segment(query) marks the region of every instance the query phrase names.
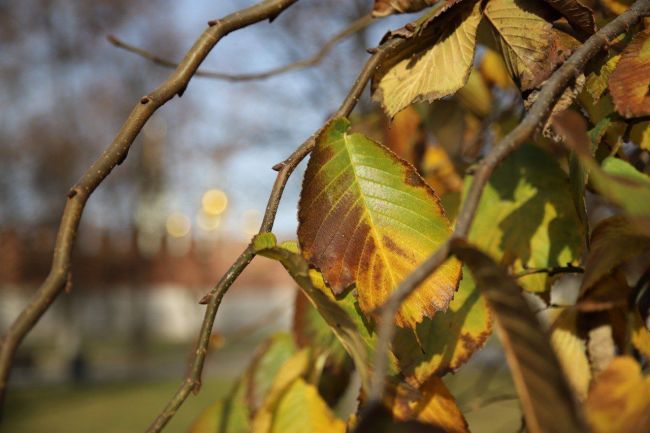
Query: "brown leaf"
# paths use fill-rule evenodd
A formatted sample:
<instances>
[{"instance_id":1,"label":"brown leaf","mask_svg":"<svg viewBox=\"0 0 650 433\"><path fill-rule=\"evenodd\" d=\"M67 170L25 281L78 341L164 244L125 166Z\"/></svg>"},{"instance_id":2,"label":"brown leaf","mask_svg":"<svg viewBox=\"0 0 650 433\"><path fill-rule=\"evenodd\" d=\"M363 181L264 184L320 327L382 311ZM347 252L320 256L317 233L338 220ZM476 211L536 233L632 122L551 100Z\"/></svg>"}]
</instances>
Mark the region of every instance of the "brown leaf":
<instances>
[{"instance_id":1,"label":"brown leaf","mask_svg":"<svg viewBox=\"0 0 650 433\"><path fill-rule=\"evenodd\" d=\"M578 0L544 0L552 7L563 15L580 36L583 40L592 35L595 31L595 23L593 13L589 8L585 6Z\"/></svg>"},{"instance_id":2,"label":"brown leaf","mask_svg":"<svg viewBox=\"0 0 650 433\"><path fill-rule=\"evenodd\" d=\"M492 309L499 332L500 337L522 405L528 430L532 433L561 432L572 433L586 431L574 402L572 392L549 340L522 294L522 289L488 256L463 241L455 241L451 247L452 252L470 268L476 282Z\"/></svg>"},{"instance_id":3,"label":"brown leaf","mask_svg":"<svg viewBox=\"0 0 650 433\"><path fill-rule=\"evenodd\" d=\"M624 50L616 67L609 80L609 88L618 112L627 118L645 116L650 115L650 28L647 28L636 35Z\"/></svg>"}]
</instances>

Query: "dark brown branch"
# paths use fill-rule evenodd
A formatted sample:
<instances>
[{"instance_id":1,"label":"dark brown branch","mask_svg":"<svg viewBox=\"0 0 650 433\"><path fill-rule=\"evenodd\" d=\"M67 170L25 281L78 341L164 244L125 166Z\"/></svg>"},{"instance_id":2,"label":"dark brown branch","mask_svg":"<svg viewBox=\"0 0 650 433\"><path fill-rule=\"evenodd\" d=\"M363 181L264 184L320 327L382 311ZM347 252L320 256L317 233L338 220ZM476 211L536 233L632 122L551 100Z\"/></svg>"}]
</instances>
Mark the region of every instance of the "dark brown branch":
<instances>
[{"instance_id":1,"label":"dark brown branch","mask_svg":"<svg viewBox=\"0 0 650 433\"><path fill-rule=\"evenodd\" d=\"M201 385L201 376L211 333L218 308L223 296L238 276L254 257L250 244L231 267L227 273L202 301L208 305L202 324L193 361L189 373L163 410L148 429L147 433L159 433L173 416L191 392L197 392ZM311 136L286 159L273 167L278 173L268 200L264 216L259 233L270 232L273 226L278 207L287 181L297 166L313 149L319 130ZM329 118L347 117L353 110L377 66L381 63L382 59L400 44L400 40L392 40L381 46L369 59L361 71L338 110Z\"/></svg>"},{"instance_id":2,"label":"dark brown branch","mask_svg":"<svg viewBox=\"0 0 650 433\"><path fill-rule=\"evenodd\" d=\"M139 99L113 141L73 187L69 192L56 240L52 265L48 276L25 308L2 337L0 349L0 407L2 407L9 374L16 349L26 335L49 307L57 296L64 288L69 277L71 256L80 220L86 203L91 194L116 166L125 159L133 142L145 124L156 110L176 95L181 95L202 62L220 39L231 32L277 15L298 0L268 0L234 13L212 23L195 42L176 69L166 80L150 93Z\"/></svg>"},{"instance_id":3,"label":"dark brown branch","mask_svg":"<svg viewBox=\"0 0 650 433\"><path fill-rule=\"evenodd\" d=\"M650 0L638 0L629 9L597 32L581 45L560 68L555 71L542 88L537 99L520 124L495 146L478 165L472 184L459 214L454 231L450 239L431 255L401 283L382 307L378 328L378 341L369 397L369 402L379 402L384 390L390 346L394 333L394 318L402 303L414 290L446 260L450 257L450 242L455 239L463 239L467 237L484 187L492 173L499 163L525 142L540 126L545 124L554 106L564 91L583 70L588 61L592 58L620 34L626 31L642 17L650 15Z\"/></svg>"},{"instance_id":4,"label":"dark brown branch","mask_svg":"<svg viewBox=\"0 0 650 433\"><path fill-rule=\"evenodd\" d=\"M522 271L515 274L513 278L521 278L530 275L544 273L550 276L554 276L559 274L572 273L584 273L584 269L580 267L575 266L568 264L570 265L564 266L551 267L543 268L536 268L526 269Z\"/></svg>"},{"instance_id":5,"label":"dark brown branch","mask_svg":"<svg viewBox=\"0 0 650 433\"><path fill-rule=\"evenodd\" d=\"M194 75L201 77L235 82L242 81L249 81L265 79L278 75L293 71L304 69L314 66L321 62L338 43L350 36L364 29L374 22L370 13L355 20L347 27L335 35L330 39L311 57L261 72L255 73L231 74L219 72L203 70L198 70ZM177 63L161 57L148 51L125 42L112 35L106 36L110 43L117 47L149 60L154 63L161 66L171 68L177 67Z\"/></svg>"}]
</instances>

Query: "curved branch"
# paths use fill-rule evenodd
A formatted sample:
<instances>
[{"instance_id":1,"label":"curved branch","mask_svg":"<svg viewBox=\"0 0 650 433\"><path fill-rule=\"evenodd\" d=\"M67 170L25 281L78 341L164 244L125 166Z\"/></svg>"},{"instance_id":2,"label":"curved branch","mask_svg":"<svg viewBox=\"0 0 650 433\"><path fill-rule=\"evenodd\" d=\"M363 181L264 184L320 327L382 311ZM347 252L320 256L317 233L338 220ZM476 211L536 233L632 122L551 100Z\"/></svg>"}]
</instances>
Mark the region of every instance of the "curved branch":
<instances>
[{"instance_id":1,"label":"curved branch","mask_svg":"<svg viewBox=\"0 0 650 433\"><path fill-rule=\"evenodd\" d=\"M219 72L203 70L198 70L195 74L195 76L234 82L260 80L269 78L281 74L314 66L321 62L338 43L350 36L364 29L374 22L373 18L371 14L367 14L355 20L347 27L335 35L330 39L311 57L270 69L266 71L255 73L231 74ZM154 63L161 66L171 68L177 67L177 63L161 57L155 54L125 42L113 35L108 35L107 39L110 43L117 47L149 60Z\"/></svg>"},{"instance_id":2,"label":"curved branch","mask_svg":"<svg viewBox=\"0 0 650 433\"><path fill-rule=\"evenodd\" d=\"M211 333L219 306L224 295L232 284L254 257L254 253L251 244L242 253L216 286L200 302L208 305L204 317L196 346L195 354L189 372L178 389L162 411L148 428L146 433L157 433L162 430L190 394L198 392L201 385L201 376L209 343ZM270 194L259 233L271 232L279 204L288 179L298 165L312 150L315 144L315 140L319 133L320 128L304 142L286 159L273 167L278 173ZM398 39L394 39L379 47L368 60L359 74L343 102L330 119L349 116L356 105L363 91L370 80L376 68L387 55L401 43Z\"/></svg>"},{"instance_id":3,"label":"curved branch","mask_svg":"<svg viewBox=\"0 0 650 433\"><path fill-rule=\"evenodd\" d=\"M390 346L394 333L394 318L402 303L414 290L446 260L450 257L450 244L453 240L466 238L471 227L484 187L498 164L519 147L533 134L538 127L545 124L555 104L568 86L583 70L588 61L592 58L620 34L626 31L642 17L650 15L650 0L637 0L626 12L613 20L593 35L571 55L567 61L553 73L541 90L537 99L520 124L498 143L486 156L478 166L471 186L459 214L454 231L449 240L433 253L401 283L382 307L378 330L378 340L374 367L369 394L369 402L379 402L384 391Z\"/></svg>"},{"instance_id":4,"label":"curved branch","mask_svg":"<svg viewBox=\"0 0 650 433\"><path fill-rule=\"evenodd\" d=\"M195 42L176 69L162 84L139 100L134 107L113 141L90 167L69 192L56 240L51 268L47 277L28 304L2 337L0 349L0 408L3 402L11 366L16 349L26 335L49 307L60 292L64 289L69 278L71 256L80 220L86 203L91 194L116 166L124 161L133 142L145 124L158 108L177 95L182 95L192 77L202 62L221 38L236 30L269 18L273 18L298 0L267 0L212 22Z\"/></svg>"}]
</instances>

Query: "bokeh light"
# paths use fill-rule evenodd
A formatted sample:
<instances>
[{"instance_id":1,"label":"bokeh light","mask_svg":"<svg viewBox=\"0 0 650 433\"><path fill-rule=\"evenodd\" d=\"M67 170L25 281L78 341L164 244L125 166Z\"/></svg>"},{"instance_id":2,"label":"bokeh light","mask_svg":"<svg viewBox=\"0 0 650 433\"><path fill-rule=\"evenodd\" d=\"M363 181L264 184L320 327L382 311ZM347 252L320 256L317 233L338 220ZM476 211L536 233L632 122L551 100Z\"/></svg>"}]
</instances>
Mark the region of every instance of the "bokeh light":
<instances>
[{"instance_id":1,"label":"bokeh light","mask_svg":"<svg viewBox=\"0 0 650 433\"><path fill-rule=\"evenodd\" d=\"M242 230L247 236L251 236L255 235L258 231L262 220L260 211L256 209L249 209L244 211L242 215Z\"/></svg>"},{"instance_id":2,"label":"bokeh light","mask_svg":"<svg viewBox=\"0 0 650 433\"><path fill-rule=\"evenodd\" d=\"M199 228L204 231L209 232L216 231L219 227L221 223L221 217L219 216L209 214L204 211L202 211L197 214L196 219L196 223Z\"/></svg>"},{"instance_id":3,"label":"bokeh light","mask_svg":"<svg viewBox=\"0 0 650 433\"><path fill-rule=\"evenodd\" d=\"M210 189L203 194L202 200L202 204L203 212L208 215L213 216L218 216L222 214L226 209L228 205L228 198L225 192L221 190L217 189Z\"/></svg>"},{"instance_id":4,"label":"bokeh light","mask_svg":"<svg viewBox=\"0 0 650 433\"><path fill-rule=\"evenodd\" d=\"M166 228L167 232L171 237L180 238L188 235L191 229L191 222L189 218L185 215L179 212L174 212L169 215L166 221Z\"/></svg>"}]
</instances>

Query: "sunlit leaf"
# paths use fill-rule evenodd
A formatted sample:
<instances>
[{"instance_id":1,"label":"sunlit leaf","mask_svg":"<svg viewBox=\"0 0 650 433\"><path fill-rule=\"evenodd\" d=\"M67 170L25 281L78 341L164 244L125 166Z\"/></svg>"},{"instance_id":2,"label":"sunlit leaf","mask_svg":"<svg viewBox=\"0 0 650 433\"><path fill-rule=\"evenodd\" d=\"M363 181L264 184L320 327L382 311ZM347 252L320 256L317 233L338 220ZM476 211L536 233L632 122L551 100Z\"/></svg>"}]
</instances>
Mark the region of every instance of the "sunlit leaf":
<instances>
[{"instance_id":1,"label":"sunlit leaf","mask_svg":"<svg viewBox=\"0 0 650 433\"><path fill-rule=\"evenodd\" d=\"M598 63L594 70L587 74L584 88L586 92L588 92L593 99L593 103L598 102L601 97L608 87L608 83L610 75L615 69L617 64L620 59L620 55L615 55L604 59Z\"/></svg>"},{"instance_id":2,"label":"sunlit leaf","mask_svg":"<svg viewBox=\"0 0 650 433\"><path fill-rule=\"evenodd\" d=\"M591 237L591 246L585 266L585 272L581 289L583 293L591 287L604 276L623 263L641 254L646 251L650 251L650 235L639 230L637 226L630 223L624 216L614 216L603 221L594 228Z\"/></svg>"},{"instance_id":3,"label":"sunlit leaf","mask_svg":"<svg viewBox=\"0 0 650 433\"><path fill-rule=\"evenodd\" d=\"M442 196L448 193L459 191L463 185L462 178L458 175L452 162L444 148L438 145L432 145L426 147L422 162L422 174L428 184L437 192Z\"/></svg>"},{"instance_id":4,"label":"sunlit leaf","mask_svg":"<svg viewBox=\"0 0 650 433\"><path fill-rule=\"evenodd\" d=\"M583 401L586 398L591 379L591 367L587 356L585 340L578 335L577 320L577 310L561 310L558 316L554 321L550 338L552 346L556 354L564 372L576 396Z\"/></svg>"},{"instance_id":5,"label":"sunlit leaf","mask_svg":"<svg viewBox=\"0 0 650 433\"><path fill-rule=\"evenodd\" d=\"M492 330L491 316L484 299L475 285L470 273L465 271L458 291L446 312L437 314L431 319L426 319L416 327L416 337L410 330L398 329L393 343L393 351L398 355L400 369L406 380L415 386L423 383L433 375L441 376L446 373L458 369L474 353L484 345Z\"/></svg>"},{"instance_id":6,"label":"sunlit leaf","mask_svg":"<svg viewBox=\"0 0 650 433\"><path fill-rule=\"evenodd\" d=\"M581 3L580 0L543 0L564 16L570 24L584 40L595 32L595 23L592 11Z\"/></svg>"},{"instance_id":7,"label":"sunlit leaf","mask_svg":"<svg viewBox=\"0 0 650 433\"><path fill-rule=\"evenodd\" d=\"M650 115L650 74L650 27L638 33L627 46L621 55L621 58L609 79L609 86L617 111L625 117L638 117Z\"/></svg>"},{"instance_id":8,"label":"sunlit leaf","mask_svg":"<svg viewBox=\"0 0 650 433\"><path fill-rule=\"evenodd\" d=\"M634 124L630 130L630 140L635 143L643 149L650 152L650 121L644 121Z\"/></svg>"},{"instance_id":9,"label":"sunlit leaf","mask_svg":"<svg viewBox=\"0 0 650 433\"><path fill-rule=\"evenodd\" d=\"M540 5L531 0L491 0L486 4L484 13L493 29L506 64L513 78L519 85L522 90L528 90L536 88L550 75L557 65L566 59L578 43L567 35L553 28L552 24L545 19L540 11Z\"/></svg>"},{"instance_id":10,"label":"sunlit leaf","mask_svg":"<svg viewBox=\"0 0 650 433\"><path fill-rule=\"evenodd\" d=\"M650 362L650 331L638 311L633 311L633 319L631 341L635 348Z\"/></svg>"},{"instance_id":11,"label":"sunlit leaf","mask_svg":"<svg viewBox=\"0 0 650 433\"><path fill-rule=\"evenodd\" d=\"M376 404L370 409L365 409L363 418L361 418L353 431L355 433L447 433L444 429L412 420L408 421L396 421L390 411L383 404Z\"/></svg>"},{"instance_id":12,"label":"sunlit leaf","mask_svg":"<svg viewBox=\"0 0 650 433\"><path fill-rule=\"evenodd\" d=\"M396 51L392 58L388 59L373 79L374 98L381 102L387 114L391 117L407 106L418 101L432 101L452 94L461 88L467 81L473 61L476 44L476 29L481 18L479 2L468 0L448 9L429 22L417 35L405 41L402 47Z\"/></svg>"},{"instance_id":13,"label":"sunlit leaf","mask_svg":"<svg viewBox=\"0 0 650 433\"><path fill-rule=\"evenodd\" d=\"M504 89L514 86L514 84L502 57L494 50L486 48L479 65L479 71L486 81L492 85L495 85L503 89Z\"/></svg>"},{"instance_id":14,"label":"sunlit leaf","mask_svg":"<svg viewBox=\"0 0 650 433\"><path fill-rule=\"evenodd\" d=\"M362 135L348 133L349 123L346 119L337 119L330 123L319 136L307 168L300 199L298 236L303 254L311 264L318 268L333 291L338 295L355 283L360 307L369 316L383 303L398 284L449 236L451 229L438 198L411 166L399 159L385 148ZM450 259L443 267L424 282L403 304L396 318L398 326L414 328L419 321L447 307L458 285L460 274L460 263Z\"/></svg>"},{"instance_id":15,"label":"sunlit leaf","mask_svg":"<svg viewBox=\"0 0 650 433\"><path fill-rule=\"evenodd\" d=\"M613 360L605 371L597 377L585 403L585 409L587 417L595 433L645 433L650 431L650 379L643 376L637 362L632 357L618 357Z\"/></svg>"},{"instance_id":16,"label":"sunlit leaf","mask_svg":"<svg viewBox=\"0 0 650 433\"><path fill-rule=\"evenodd\" d=\"M511 266L514 272L531 269L565 266L569 263L575 264L580 257L583 243L581 234L582 226L572 200L568 179L557 163L545 151L528 144L512 154L495 170L484 190L470 234L469 239L502 264ZM518 281L530 291L543 291L548 287L549 276L541 273L523 277ZM467 190L472 181L469 177L465 186Z\"/></svg>"},{"instance_id":17,"label":"sunlit leaf","mask_svg":"<svg viewBox=\"0 0 650 433\"><path fill-rule=\"evenodd\" d=\"M527 428L532 433L569 433L585 431L574 403L571 389L566 380L548 337L541 327L529 305L523 296L521 288L487 255L461 241L457 241L452 244L451 250L472 272L477 285L487 300L493 312L499 331L499 335L523 409Z\"/></svg>"},{"instance_id":18,"label":"sunlit leaf","mask_svg":"<svg viewBox=\"0 0 650 433\"><path fill-rule=\"evenodd\" d=\"M390 388L386 395L387 404L391 409L396 420L401 421L413 420L437 427L448 433L464 433L468 432L467 424L453 397L439 377L434 376L417 389L405 384L399 384Z\"/></svg>"},{"instance_id":19,"label":"sunlit leaf","mask_svg":"<svg viewBox=\"0 0 650 433\"><path fill-rule=\"evenodd\" d=\"M289 387L277 403L274 412L271 428L267 432L272 433L343 433L347 430L344 421L336 417L319 394L315 386L307 383L301 379L296 379ZM252 430L257 433L261 430Z\"/></svg>"}]
</instances>

